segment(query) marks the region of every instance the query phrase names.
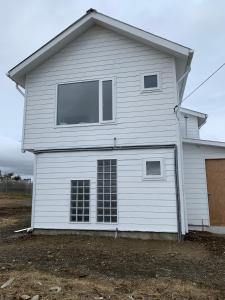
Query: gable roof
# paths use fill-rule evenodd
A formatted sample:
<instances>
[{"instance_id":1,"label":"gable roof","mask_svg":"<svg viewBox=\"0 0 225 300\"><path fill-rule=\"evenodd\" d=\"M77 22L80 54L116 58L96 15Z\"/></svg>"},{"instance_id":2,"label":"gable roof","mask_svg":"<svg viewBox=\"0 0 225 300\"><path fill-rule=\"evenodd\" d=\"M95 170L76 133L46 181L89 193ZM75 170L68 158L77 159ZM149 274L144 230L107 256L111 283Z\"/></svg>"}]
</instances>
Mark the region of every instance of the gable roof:
<instances>
[{"instance_id":1,"label":"gable roof","mask_svg":"<svg viewBox=\"0 0 225 300\"><path fill-rule=\"evenodd\" d=\"M89 9L84 15L64 30L17 65L8 71L7 76L23 87L25 86L25 75L48 58L53 55L70 42L75 39L85 31L95 24L96 24L119 33L128 37L129 38L134 39L142 43L170 54L176 58L176 63L177 79L189 69L193 54L193 50L189 48L163 38L122 22L100 13L93 9ZM184 89L185 81L184 78L184 83L180 90Z\"/></svg>"},{"instance_id":2,"label":"gable roof","mask_svg":"<svg viewBox=\"0 0 225 300\"><path fill-rule=\"evenodd\" d=\"M203 126L206 122L208 115L203 113L192 110L185 108L181 107L179 111L185 115L189 115L197 117L198 121L198 126L199 128Z\"/></svg>"}]
</instances>

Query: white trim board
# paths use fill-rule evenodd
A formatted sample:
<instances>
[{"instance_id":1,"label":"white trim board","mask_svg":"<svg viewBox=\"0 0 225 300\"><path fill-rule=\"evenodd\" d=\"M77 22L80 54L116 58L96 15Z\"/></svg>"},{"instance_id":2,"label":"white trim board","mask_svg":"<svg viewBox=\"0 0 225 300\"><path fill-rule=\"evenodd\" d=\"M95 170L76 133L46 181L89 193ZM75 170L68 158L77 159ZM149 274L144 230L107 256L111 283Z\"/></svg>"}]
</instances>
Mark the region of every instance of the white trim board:
<instances>
[{"instance_id":1,"label":"white trim board","mask_svg":"<svg viewBox=\"0 0 225 300\"><path fill-rule=\"evenodd\" d=\"M208 146L221 147L225 148L225 142L215 141L205 140L197 139L193 139L183 138L183 143L191 144L202 145Z\"/></svg>"}]
</instances>

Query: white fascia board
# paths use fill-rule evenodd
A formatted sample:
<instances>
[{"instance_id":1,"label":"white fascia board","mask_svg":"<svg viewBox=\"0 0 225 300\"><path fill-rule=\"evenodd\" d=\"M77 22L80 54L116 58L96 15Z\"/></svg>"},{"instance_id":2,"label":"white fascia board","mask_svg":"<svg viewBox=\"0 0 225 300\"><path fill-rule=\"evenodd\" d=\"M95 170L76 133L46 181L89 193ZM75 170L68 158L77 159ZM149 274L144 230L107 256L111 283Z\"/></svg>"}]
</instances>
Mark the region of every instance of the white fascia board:
<instances>
[{"instance_id":1,"label":"white fascia board","mask_svg":"<svg viewBox=\"0 0 225 300\"><path fill-rule=\"evenodd\" d=\"M194 139L183 138L183 143L189 144L202 145L209 146L220 147L225 148L225 142L215 141L208 140Z\"/></svg>"},{"instance_id":2,"label":"white fascia board","mask_svg":"<svg viewBox=\"0 0 225 300\"><path fill-rule=\"evenodd\" d=\"M55 37L48 42L25 59L10 70L9 70L7 74L12 80L14 76L18 76L20 72L24 70L25 71L28 66L32 66L32 62L36 65L41 61L48 57L52 54L56 52L61 48L67 43L78 36L81 33L90 27L94 22L91 14L88 14L81 18Z\"/></svg>"},{"instance_id":3,"label":"white fascia board","mask_svg":"<svg viewBox=\"0 0 225 300\"><path fill-rule=\"evenodd\" d=\"M195 116L201 118L206 118L207 116L207 114L196 111L189 109L181 107L180 110L181 112L187 114Z\"/></svg>"},{"instance_id":4,"label":"white fascia board","mask_svg":"<svg viewBox=\"0 0 225 300\"><path fill-rule=\"evenodd\" d=\"M95 18L98 22L100 25L113 29L113 30L118 29L118 31L128 36L143 42L144 43L149 42L149 45L160 49L171 54L179 57L180 56L184 56L188 57L190 52L193 52L193 50L189 48L179 44L153 34L140 29L133 26L117 20L99 13L96 13Z\"/></svg>"}]
</instances>

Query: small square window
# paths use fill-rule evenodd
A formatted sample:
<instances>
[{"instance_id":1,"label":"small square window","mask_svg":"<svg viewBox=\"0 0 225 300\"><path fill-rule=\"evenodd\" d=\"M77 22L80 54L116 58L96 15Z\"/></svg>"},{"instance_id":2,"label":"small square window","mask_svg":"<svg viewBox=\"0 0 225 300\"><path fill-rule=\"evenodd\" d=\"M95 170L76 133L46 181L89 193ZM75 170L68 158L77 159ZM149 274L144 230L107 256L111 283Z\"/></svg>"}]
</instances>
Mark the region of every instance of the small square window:
<instances>
[{"instance_id":1,"label":"small square window","mask_svg":"<svg viewBox=\"0 0 225 300\"><path fill-rule=\"evenodd\" d=\"M161 87L160 80L160 73L156 72L156 73L142 75L142 80L141 78L142 84L142 91L145 92L157 90L160 90L160 85Z\"/></svg>"},{"instance_id":2,"label":"small square window","mask_svg":"<svg viewBox=\"0 0 225 300\"><path fill-rule=\"evenodd\" d=\"M146 161L146 176L147 176L151 175L149 176L159 175L157 176L161 175L161 170L160 161Z\"/></svg>"},{"instance_id":3,"label":"small square window","mask_svg":"<svg viewBox=\"0 0 225 300\"><path fill-rule=\"evenodd\" d=\"M158 86L158 77L155 73L155 75L150 75L144 76L144 88L157 88Z\"/></svg>"},{"instance_id":4,"label":"small square window","mask_svg":"<svg viewBox=\"0 0 225 300\"><path fill-rule=\"evenodd\" d=\"M152 160L148 159L150 160L144 160L143 165L143 175L144 179L162 179L164 174L163 173L163 160L161 159L156 159Z\"/></svg>"}]
</instances>

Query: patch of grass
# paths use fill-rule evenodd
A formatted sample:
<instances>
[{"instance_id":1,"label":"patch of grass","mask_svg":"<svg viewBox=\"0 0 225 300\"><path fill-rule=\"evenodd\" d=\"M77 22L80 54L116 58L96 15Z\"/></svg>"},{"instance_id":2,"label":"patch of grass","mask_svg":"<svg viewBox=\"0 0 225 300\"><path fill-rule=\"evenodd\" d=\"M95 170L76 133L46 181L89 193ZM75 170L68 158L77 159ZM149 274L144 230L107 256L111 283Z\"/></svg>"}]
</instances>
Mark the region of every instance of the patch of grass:
<instances>
[{"instance_id":1,"label":"patch of grass","mask_svg":"<svg viewBox=\"0 0 225 300\"><path fill-rule=\"evenodd\" d=\"M215 295L219 295L219 291L199 288L192 283L166 278L151 279L130 281L126 280L116 280L112 278L76 278L70 279L34 270L29 272L18 271L0 275L0 284L2 284L10 278L15 278L11 285L0 292L0 296L13 296L17 299L25 294L32 296L39 294L44 299L53 300L62 299L66 300L79 299L141 299L162 299L166 300L171 299L197 299L201 300L212 299L220 299ZM49 291L49 289L54 286L59 286L62 290L58 293Z\"/></svg>"},{"instance_id":2,"label":"patch of grass","mask_svg":"<svg viewBox=\"0 0 225 300\"><path fill-rule=\"evenodd\" d=\"M26 194L10 193L0 193L0 200L3 199L10 199L15 200L13 199L17 200L22 199L20 200L28 199L32 199L32 195L30 194Z\"/></svg>"}]
</instances>

